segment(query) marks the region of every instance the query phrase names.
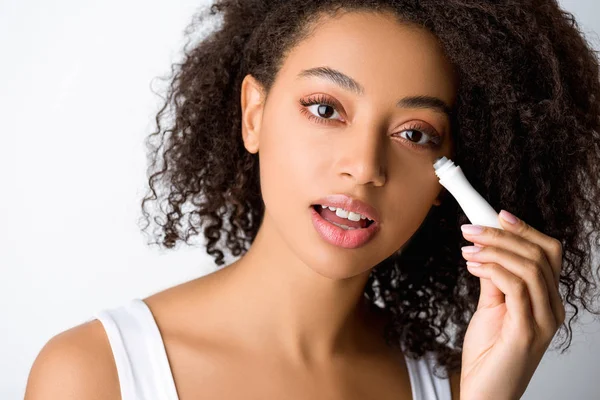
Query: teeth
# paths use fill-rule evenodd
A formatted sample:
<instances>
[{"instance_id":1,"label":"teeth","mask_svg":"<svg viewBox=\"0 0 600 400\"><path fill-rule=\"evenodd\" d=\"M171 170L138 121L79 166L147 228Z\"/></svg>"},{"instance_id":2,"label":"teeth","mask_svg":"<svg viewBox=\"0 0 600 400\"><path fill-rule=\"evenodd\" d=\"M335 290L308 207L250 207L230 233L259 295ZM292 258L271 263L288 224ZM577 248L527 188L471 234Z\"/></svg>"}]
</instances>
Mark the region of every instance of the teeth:
<instances>
[{"instance_id":1,"label":"teeth","mask_svg":"<svg viewBox=\"0 0 600 400\"><path fill-rule=\"evenodd\" d=\"M342 224L338 224L334 222L330 222L333 224L344 229L349 230L354 230L359 228L350 227Z\"/></svg>"},{"instance_id":2,"label":"teeth","mask_svg":"<svg viewBox=\"0 0 600 400\"><path fill-rule=\"evenodd\" d=\"M368 219L368 218L358 213L353 213L355 212L348 211L342 208L333 207L329 206L320 206L323 208L327 208L330 210L335 212L338 217L348 219L352 221L358 221L364 219ZM371 221L370 218L369 221Z\"/></svg>"},{"instance_id":3,"label":"teeth","mask_svg":"<svg viewBox=\"0 0 600 400\"><path fill-rule=\"evenodd\" d=\"M351 212L350 211L347 218L352 221L357 221L361 220L361 215L357 213Z\"/></svg>"},{"instance_id":4,"label":"teeth","mask_svg":"<svg viewBox=\"0 0 600 400\"><path fill-rule=\"evenodd\" d=\"M337 210L336 208L335 214L339 217L344 218L348 218L349 213L346 210L339 208Z\"/></svg>"}]
</instances>

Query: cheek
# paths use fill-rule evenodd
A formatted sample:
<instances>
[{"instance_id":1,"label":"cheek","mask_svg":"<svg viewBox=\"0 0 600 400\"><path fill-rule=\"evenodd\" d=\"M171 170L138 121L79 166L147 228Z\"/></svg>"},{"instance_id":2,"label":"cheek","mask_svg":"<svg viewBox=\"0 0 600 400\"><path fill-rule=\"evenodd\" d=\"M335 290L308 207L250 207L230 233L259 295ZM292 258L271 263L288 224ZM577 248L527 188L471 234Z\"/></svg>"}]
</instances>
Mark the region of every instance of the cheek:
<instances>
[{"instance_id":1,"label":"cheek","mask_svg":"<svg viewBox=\"0 0 600 400\"><path fill-rule=\"evenodd\" d=\"M286 182L297 188L301 184L305 185L313 183L314 173L323 167L325 160L324 156L330 152L331 141L322 140L324 136L308 127L306 123L299 119L304 117L290 114L289 110L285 113L276 109L275 113L280 117L273 118L272 114L269 120L271 125L265 126L261 134L259 159L263 156L265 168L268 168L268 173L277 176L285 174Z\"/></svg>"},{"instance_id":2,"label":"cheek","mask_svg":"<svg viewBox=\"0 0 600 400\"><path fill-rule=\"evenodd\" d=\"M390 197L387 203L392 205L391 212L394 229L416 231L423 221L433 205L441 187L435 175L431 176L427 173L422 171L409 176L406 174L390 192Z\"/></svg>"},{"instance_id":3,"label":"cheek","mask_svg":"<svg viewBox=\"0 0 600 400\"><path fill-rule=\"evenodd\" d=\"M430 154L402 156L396 158L397 162L390 165L390 177L394 176L394 181L398 182L396 190L400 193L410 194L410 197L420 202L432 204L442 187L435 173L433 166L433 162L430 162Z\"/></svg>"},{"instance_id":4,"label":"cheek","mask_svg":"<svg viewBox=\"0 0 600 400\"><path fill-rule=\"evenodd\" d=\"M274 127L263 127L261 134L259 153L261 191L266 206L270 198L280 204L285 204L289 206L295 203L304 202L308 206L310 190L318 176L317 172L319 168L318 164L319 156L313 145L304 137L298 128L290 129L283 126Z\"/></svg>"}]
</instances>

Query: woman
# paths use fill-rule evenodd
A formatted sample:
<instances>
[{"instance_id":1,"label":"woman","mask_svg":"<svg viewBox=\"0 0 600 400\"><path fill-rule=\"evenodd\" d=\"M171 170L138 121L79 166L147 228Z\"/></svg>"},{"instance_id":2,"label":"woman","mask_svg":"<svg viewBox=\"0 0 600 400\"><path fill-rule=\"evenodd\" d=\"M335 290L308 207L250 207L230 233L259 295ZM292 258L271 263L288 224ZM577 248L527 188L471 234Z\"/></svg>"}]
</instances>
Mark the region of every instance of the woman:
<instances>
[{"instance_id":1,"label":"woman","mask_svg":"<svg viewBox=\"0 0 600 400\"><path fill-rule=\"evenodd\" d=\"M198 20L203 24L208 16L223 17L217 29L190 48L171 83L165 106L157 117L158 131L150 137L154 170L149 182L152 193L141 203L147 220L146 202L158 200L160 244L169 248L203 231L208 252L223 269L115 309L101 311L88 322L55 336L43 348L30 371L26 399L55 399L519 399L558 329L565 328L565 303L588 309L594 288L590 235L599 231L599 104L598 60L573 21L554 1L519 2L457 1L219 1ZM442 190L431 164L442 155L454 160L493 208L513 211L500 213L502 229L472 227L454 199ZM163 121L168 105L174 108L174 120ZM240 259L225 263L224 248Z\"/></svg>"}]
</instances>

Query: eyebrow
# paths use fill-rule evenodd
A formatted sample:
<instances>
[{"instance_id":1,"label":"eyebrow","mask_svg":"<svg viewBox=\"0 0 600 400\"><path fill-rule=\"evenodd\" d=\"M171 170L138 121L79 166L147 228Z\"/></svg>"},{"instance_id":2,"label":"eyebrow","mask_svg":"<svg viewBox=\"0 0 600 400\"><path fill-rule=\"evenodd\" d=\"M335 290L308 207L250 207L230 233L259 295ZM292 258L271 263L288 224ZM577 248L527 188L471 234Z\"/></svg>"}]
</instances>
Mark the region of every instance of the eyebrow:
<instances>
[{"instance_id":1,"label":"eyebrow","mask_svg":"<svg viewBox=\"0 0 600 400\"><path fill-rule=\"evenodd\" d=\"M323 78L332 82L343 89L358 95L364 95L365 90L363 86L351 77L337 70L327 67L316 67L300 71L297 77L300 78L314 77ZM444 114L450 119L453 112L452 108L448 104L438 97L423 95L409 96L400 99L396 104L397 107L406 108L431 109L436 112Z\"/></svg>"}]
</instances>

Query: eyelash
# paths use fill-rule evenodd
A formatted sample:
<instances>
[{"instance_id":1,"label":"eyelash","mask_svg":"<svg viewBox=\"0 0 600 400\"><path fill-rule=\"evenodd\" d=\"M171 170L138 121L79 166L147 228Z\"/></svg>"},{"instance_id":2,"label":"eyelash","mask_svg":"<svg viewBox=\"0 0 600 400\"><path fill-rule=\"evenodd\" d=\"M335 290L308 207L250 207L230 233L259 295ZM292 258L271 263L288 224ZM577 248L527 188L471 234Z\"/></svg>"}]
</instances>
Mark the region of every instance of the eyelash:
<instances>
[{"instance_id":1,"label":"eyelash","mask_svg":"<svg viewBox=\"0 0 600 400\"><path fill-rule=\"evenodd\" d=\"M308 111L307 107L314 105L326 105L331 107L338 111L336 102L332 101L327 97L323 95L319 95L318 97L312 97L305 100L300 98L299 102L303 107L300 111L307 116L308 119L320 124L328 124L332 121L325 118L319 117ZM427 147L435 149L440 147L441 143L441 136L431 129L416 122L407 127L400 132L415 130L425 134L430 137L430 144L426 145L420 145L405 139L403 140L410 146L419 150L422 150Z\"/></svg>"}]
</instances>

